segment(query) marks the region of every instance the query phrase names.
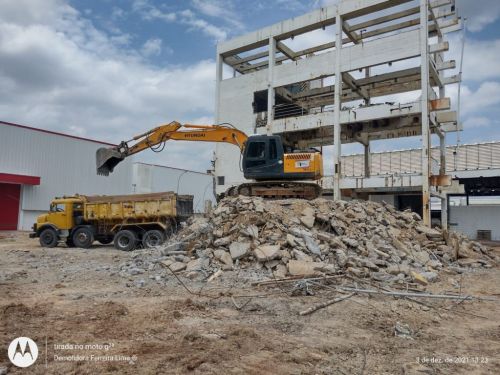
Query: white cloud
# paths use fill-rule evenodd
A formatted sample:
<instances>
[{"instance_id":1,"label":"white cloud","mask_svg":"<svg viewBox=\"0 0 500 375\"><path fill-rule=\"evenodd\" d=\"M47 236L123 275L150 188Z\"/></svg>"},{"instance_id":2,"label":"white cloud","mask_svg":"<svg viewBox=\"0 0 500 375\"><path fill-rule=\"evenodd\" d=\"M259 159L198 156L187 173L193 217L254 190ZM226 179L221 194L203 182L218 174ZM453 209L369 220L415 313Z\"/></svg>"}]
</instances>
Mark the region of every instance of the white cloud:
<instances>
[{"instance_id":1,"label":"white cloud","mask_svg":"<svg viewBox=\"0 0 500 375\"><path fill-rule=\"evenodd\" d=\"M172 22L176 20L176 16L175 12L163 12L156 7L150 4L148 0L134 0L132 4L132 10L139 13L144 20L160 19L167 22Z\"/></svg>"},{"instance_id":2,"label":"white cloud","mask_svg":"<svg viewBox=\"0 0 500 375\"><path fill-rule=\"evenodd\" d=\"M151 20L158 19L167 22L177 22L189 26L188 30L198 30L217 41L222 41L226 39L229 31L225 28L214 25L200 18L191 10L187 9L177 12L164 12L153 5L147 0L135 0L132 6L133 11L138 12L144 20ZM212 8L205 7L203 10L211 12L214 14L221 14Z\"/></svg>"},{"instance_id":3,"label":"white cloud","mask_svg":"<svg viewBox=\"0 0 500 375\"><path fill-rule=\"evenodd\" d=\"M500 78L500 64L498 63L500 60L500 39L485 41L473 40L466 40L464 55L463 78L466 80L482 81L487 79L496 78ZM457 50L457 53L459 50L460 46Z\"/></svg>"},{"instance_id":4,"label":"white cloud","mask_svg":"<svg viewBox=\"0 0 500 375\"><path fill-rule=\"evenodd\" d=\"M141 51L143 55L147 57L152 56L158 55L161 53L162 49L162 40L158 38L153 38L155 39L150 39L145 42L142 47Z\"/></svg>"},{"instance_id":5,"label":"white cloud","mask_svg":"<svg viewBox=\"0 0 500 375\"><path fill-rule=\"evenodd\" d=\"M478 32L482 30L486 27L500 18L500 2L497 0L483 0L479 1L463 0L457 0L457 7L459 14L467 18L467 29L473 32Z\"/></svg>"},{"instance_id":6,"label":"white cloud","mask_svg":"<svg viewBox=\"0 0 500 375\"><path fill-rule=\"evenodd\" d=\"M464 127L468 129L479 128L483 128L488 127L492 124L492 120L489 118L482 116L471 116L473 117L469 117L465 122L464 120Z\"/></svg>"},{"instance_id":7,"label":"white cloud","mask_svg":"<svg viewBox=\"0 0 500 375\"><path fill-rule=\"evenodd\" d=\"M197 10L206 15L212 17L219 18L237 28L242 29L244 28L241 18L240 14L234 10L234 3L230 1L226 0L192 0L193 7Z\"/></svg>"},{"instance_id":8,"label":"white cloud","mask_svg":"<svg viewBox=\"0 0 500 375\"><path fill-rule=\"evenodd\" d=\"M191 10L187 9L179 13L180 17L180 23L190 26L190 28L199 30L208 36L212 37L216 41L223 41L227 38L228 32L224 29L211 24L204 20L197 17Z\"/></svg>"},{"instance_id":9,"label":"white cloud","mask_svg":"<svg viewBox=\"0 0 500 375\"><path fill-rule=\"evenodd\" d=\"M190 65L155 67L146 62L138 51L126 49L107 34L96 29L91 22L62 0L49 0L42 2L35 2L24 17L17 17L27 4L17 0L0 1L0 112L3 120L90 137L116 143L160 124L174 120L184 122L212 114L214 106L215 63L211 60L204 60ZM205 154L201 157L187 157L192 151L192 145L179 144L174 147L169 146L164 153L151 155L150 162L169 164L204 170L210 166Z\"/></svg>"},{"instance_id":10,"label":"white cloud","mask_svg":"<svg viewBox=\"0 0 500 375\"><path fill-rule=\"evenodd\" d=\"M469 87L465 86L462 87L461 110L464 116L467 115L480 113L484 110L491 107L496 106L496 107L500 106L500 83L495 81L487 81L482 83L476 91L471 91Z\"/></svg>"},{"instance_id":11,"label":"white cloud","mask_svg":"<svg viewBox=\"0 0 500 375\"><path fill-rule=\"evenodd\" d=\"M125 19L127 15L127 12L121 8L115 6L115 7L112 8L111 17L112 20L118 20Z\"/></svg>"}]
</instances>

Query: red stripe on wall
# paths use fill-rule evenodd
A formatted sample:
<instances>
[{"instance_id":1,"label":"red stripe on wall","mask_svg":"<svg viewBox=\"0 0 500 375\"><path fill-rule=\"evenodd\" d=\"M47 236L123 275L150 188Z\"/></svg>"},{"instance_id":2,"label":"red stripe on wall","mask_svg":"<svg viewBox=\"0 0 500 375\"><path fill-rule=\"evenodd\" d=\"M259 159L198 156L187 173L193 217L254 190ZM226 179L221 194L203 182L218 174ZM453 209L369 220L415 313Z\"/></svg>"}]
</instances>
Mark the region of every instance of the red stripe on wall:
<instances>
[{"instance_id":1,"label":"red stripe on wall","mask_svg":"<svg viewBox=\"0 0 500 375\"><path fill-rule=\"evenodd\" d=\"M40 185L41 178L39 176L35 176L21 175L4 173L0 173L0 183L18 184L31 185Z\"/></svg>"}]
</instances>

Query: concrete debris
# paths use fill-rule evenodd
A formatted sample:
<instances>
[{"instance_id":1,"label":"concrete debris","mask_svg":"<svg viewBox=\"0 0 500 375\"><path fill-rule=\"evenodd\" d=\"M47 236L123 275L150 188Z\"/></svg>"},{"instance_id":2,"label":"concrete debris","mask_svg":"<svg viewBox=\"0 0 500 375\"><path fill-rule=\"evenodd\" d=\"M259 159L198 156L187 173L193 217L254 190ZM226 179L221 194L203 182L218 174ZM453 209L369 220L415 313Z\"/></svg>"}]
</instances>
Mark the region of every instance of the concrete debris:
<instances>
[{"instance_id":1,"label":"concrete debris","mask_svg":"<svg viewBox=\"0 0 500 375\"><path fill-rule=\"evenodd\" d=\"M251 243L247 242L233 242L229 247L230 253L233 260L236 260L244 257L250 253L250 251Z\"/></svg>"},{"instance_id":2,"label":"concrete debris","mask_svg":"<svg viewBox=\"0 0 500 375\"><path fill-rule=\"evenodd\" d=\"M418 215L409 211L401 212L386 204L367 201L333 201L320 198L310 201L295 199L269 201L258 197L225 197L207 217L194 217L163 246L157 249L161 256L144 259L145 251L122 267L121 272L124 276L137 275L153 266L152 272L157 272L156 264L168 265L173 272L203 272L205 279L221 270L253 270L263 278L280 278L299 275L303 276L341 274L383 283L417 283L423 286L436 281L441 269L446 268L450 273L466 272L470 269L481 267L491 267L496 261L495 256L486 247L455 232L444 233L440 230L425 227Z\"/></svg>"},{"instance_id":3,"label":"concrete debris","mask_svg":"<svg viewBox=\"0 0 500 375\"><path fill-rule=\"evenodd\" d=\"M397 322L394 328L394 330L395 336L410 339L412 339L412 331L409 326L408 324L400 323L402 322Z\"/></svg>"},{"instance_id":4,"label":"concrete debris","mask_svg":"<svg viewBox=\"0 0 500 375\"><path fill-rule=\"evenodd\" d=\"M187 265L184 263L179 262L175 262L171 264L170 263L169 269L174 272L178 272L183 270L186 269Z\"/></svg>"},{"instance_id":5,"label":"concrete debris","mask_svg":"<svg viewBox=\"0 0 500 375\"><path fill-rule=\"evenodd\" d=\"M254 250L254 254L256 258L259 262L264 262L275 259L280 257L280 246L278 245L262 245L260 246L259 246Z\"/></svg>"}]
</instances>

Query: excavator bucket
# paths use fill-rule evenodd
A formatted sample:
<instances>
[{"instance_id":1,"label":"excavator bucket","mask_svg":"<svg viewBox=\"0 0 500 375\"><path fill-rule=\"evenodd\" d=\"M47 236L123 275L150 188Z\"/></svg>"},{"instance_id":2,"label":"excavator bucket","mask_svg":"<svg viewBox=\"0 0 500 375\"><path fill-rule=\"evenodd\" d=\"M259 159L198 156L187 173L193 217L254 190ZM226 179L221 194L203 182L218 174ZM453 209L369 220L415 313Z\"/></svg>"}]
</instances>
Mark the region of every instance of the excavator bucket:
<instances>
[{"instance_id":1,"label":"excavator bucket","mask_svg":"<svg viewBox=\"0 0 500 375\"><path fill-rule=\"evenodd\" d=\"M99 148L96 152L96 160L97 174L99 175L108 176L113 170L116 165L126 158L117 150L113 148Z\"/></svg>"}]
</instances>

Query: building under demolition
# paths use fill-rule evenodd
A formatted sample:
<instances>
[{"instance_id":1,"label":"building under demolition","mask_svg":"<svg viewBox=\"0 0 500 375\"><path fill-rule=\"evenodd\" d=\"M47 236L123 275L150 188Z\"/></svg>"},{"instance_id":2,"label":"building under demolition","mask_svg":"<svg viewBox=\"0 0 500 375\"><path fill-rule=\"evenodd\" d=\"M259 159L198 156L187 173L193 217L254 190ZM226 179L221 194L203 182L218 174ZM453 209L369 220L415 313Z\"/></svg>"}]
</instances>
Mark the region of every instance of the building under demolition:
<instances>
[{"instance_id":1,"label":"building under demolition","mask_svg":"<svg viewBox=\"0 0 500 375\"><path fill-rule=\"evenodd\" d=\"M345 0L336 5L324 7L298 17L275 24L219 44L217 48L216 123L230 123L249 134L280 134L287 145L303 148L334 145L333 171L332 191L335 199L351 194L352 188L342 178L341 143L362 143L365 150L364 185L378 185L377 177L370 175L370 141L404 137L421 136L422 142L419 158L419 188L422 198L423 221L430 225L431 215L430 205L431 195L442 200L442 222L447 223L446 194L461 191L460 185L452 183L446 172L445 135L460 129L456 111L451 110L451 103L445 89L447 85L459 82L461 77L448 72L456 67L455 61L445 59L444 53L450 48L445 35L462 27L453 0ZM224 161L239 159L238 150L230 145L217 144L215 167L218 193L244 180L237 164ZM432 169L430 148L432 136L440 138L440 153L437 168Z\"/></svg>"}]
</instances>

